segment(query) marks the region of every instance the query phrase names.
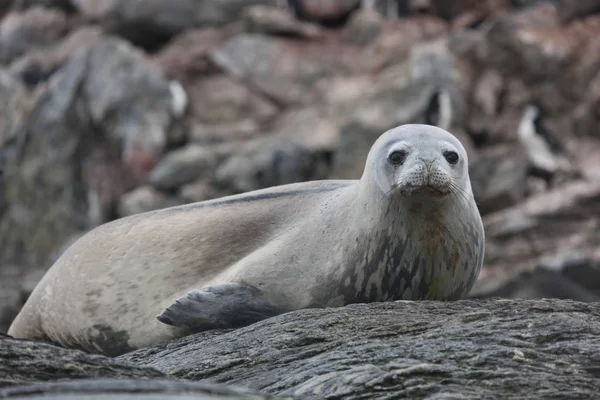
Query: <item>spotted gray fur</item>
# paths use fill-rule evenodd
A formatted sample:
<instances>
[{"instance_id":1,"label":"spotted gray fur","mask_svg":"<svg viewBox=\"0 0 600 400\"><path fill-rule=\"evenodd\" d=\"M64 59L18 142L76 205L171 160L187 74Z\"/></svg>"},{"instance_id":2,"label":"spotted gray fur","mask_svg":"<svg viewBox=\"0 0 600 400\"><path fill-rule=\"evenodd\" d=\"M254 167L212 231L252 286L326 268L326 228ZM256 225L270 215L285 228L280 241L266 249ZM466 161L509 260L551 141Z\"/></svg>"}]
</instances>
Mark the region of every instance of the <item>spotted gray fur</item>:
<instances>
[{"instance_id":1,"label":"spotted gray fur","mask_svg":"<svg viewBox=\"0 0 600 400\"><path fill-rule=\"evenodd\" d=\"M483 261L485 234L470 186L467 154L458 139L442 129L421 125L406 125L388 131L377 140L368 155L363 175L359 180L303 182L140 214L108 223L89 232L73 244L50 269L34 290L9 330L12 336L26 338L48 338L61 344L114 355L128 350L166 342L197 330L238 327L284 312L302 308L336 306L360 302L407 300L455 300L466 295L474 283ZM403 151L405 156L390 158L393 151ZM447 157L455 152L459 154L456 160Z\"/></svg>"}]
</instances>

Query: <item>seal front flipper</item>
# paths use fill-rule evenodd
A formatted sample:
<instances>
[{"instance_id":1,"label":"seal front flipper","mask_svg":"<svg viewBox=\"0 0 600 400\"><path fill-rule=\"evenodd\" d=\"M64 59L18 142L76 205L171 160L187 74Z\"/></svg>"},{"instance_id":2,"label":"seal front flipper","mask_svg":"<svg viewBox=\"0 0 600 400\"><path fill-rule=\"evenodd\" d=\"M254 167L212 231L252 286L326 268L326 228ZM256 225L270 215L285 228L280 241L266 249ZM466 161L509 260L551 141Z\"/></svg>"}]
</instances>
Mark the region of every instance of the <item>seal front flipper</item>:
<instances>
[{"instance_id":1,"label":"seal front flipper","mask_svg":"<svg viewBox=\"0 0 600 400\"><path fill-rule=\"evenodd\" d=\"M192 290L165 309L156 317L159 321L168 325L199 331L214 329L236 328L246 326L264 319L286 312L270 304L261 297L261 292L257 289L247 285L236 283L227 283L207 287L200 290Z\"/></svg>"}]
</instances>

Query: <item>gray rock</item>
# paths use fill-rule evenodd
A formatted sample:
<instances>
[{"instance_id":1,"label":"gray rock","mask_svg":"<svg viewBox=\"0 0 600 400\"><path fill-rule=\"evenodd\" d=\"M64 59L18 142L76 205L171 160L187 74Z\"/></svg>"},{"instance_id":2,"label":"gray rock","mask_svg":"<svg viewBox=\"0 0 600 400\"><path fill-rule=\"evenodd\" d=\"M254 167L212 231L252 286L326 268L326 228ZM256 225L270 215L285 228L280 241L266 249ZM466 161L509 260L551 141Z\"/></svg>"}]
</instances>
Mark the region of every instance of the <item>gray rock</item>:
<instances>
[{"instance_id":1,"label":"gray rock","mask_svg":"<svg viewBox=\"0 0 600 400\"><path fill-rule=\"evenodd\" d=\"M303 144L306 148L318 151L332 152L336 147L339 140L339 124L328 111L320 107L308 106L310 107L299 107L288 111L281 114L277 120L271 126L271 132L280 137L286 137Z\"/></svg>"},{"instance_id":2,"label":"gray rock","mask_svg":"<svg viewBox=\"0 0 600 400\"><path fill-rule=\"evenodd\" d=\"M235 122L214 123L210 124L202 123L194 123L192 126L188 135L189 140L193 142L204 143L227 142L232 142L250 139L259 135L260 130L259 125L254 119L243 119Z\"/></svg>"},{"instance_id":3,"label":"gray rock","mask_svg":"<svg viewBox=\"0 0 600 400\"><path fill-rule=\"evenodd\" d=\"M600 345L599 304L554 300L520 301L497 299L491 300L444 302L396 302L354 305L335 309L311 309L288 313L230 332L210 332L192 335L166 345L140 350L118 357L119 360L156 368L171 375L197 381L211 381L248 387L270 394L308 399L338 398L351 399L388 399L392 398L439 399L525 398L530 399L593 398L600 389L597 373Z\"/></svg>"},{"instance_id":4,"label":"gray rock","mask_svg":"<svg viewBox=\"0 0 600 400\"><path fill-rule=\"evenodd\" d=\"M4 397L7 392L1 388L45 382L95 378L144 379L169 379L167 375L149 367L139 367L133 364L97 355L91 355L81 351L67 349L49 344L27 340L14 339L6 335L0 334L0 397Z\"/></svg>"},{"instance_id":5,"label":"gray rock","mask_svg":"<svg viewBox=\"0 0 600 400\"><path fill-rule=\"evenodd\" d=\"M456 0L449 2L445 0L428 0L431 5L431 11L442 18L449 19L453 19L464 13L476 13L479 15L488 15L493 13L510 7L511 0L494 0L486 2L481 2L469 0Z\"/></svg>"},{"instance_id":6,"label":"gray rock","mask_svg":"<svg viewBox=\"0 0 600 400\"><path fill-rule=\"evenodd\" d=\"M347 40L360 46L364 46L372 42L380 33L383 27L383 17L375 11L366 9L368 10L361 10L353 14L347 25L345 33Z\"/></svg>"},{"instance_id":7,"label":"gray rock","mask_svg":"<svg viewBox=\"0 0 600 400\"><path fill-rule=\"evenodd\" d=\"M138 45L150 48L155 48L163 44L175 35L187 29L206 26L220 26L236 20L240 17L244 8L256 4L274 4L274 0L119 0L105 1L99 5L97 0L76 0L75 5L83 14L87 14L100 22L107 32L121 36Z\"/></svg>"},{"instance_id":8,"label":"gray rock","mask_svg":"<svg viewBox=\"0 0 600 400\"><path fill-rule=\"evenodd\" d=\"M499 145L481 151L478 158L470 163L470 174L473 192L481 213L486 214L514 205L526 197L527 185L527 171L529 164L525 154L518 145Z\"/></svg>"},{"instance_id":9,"label":"gray rock","mask_svg":"<svg viewBox=\"0 0 600 400\"><path fill-rule=\"evenodd\" d=\"M315 39L321 36L321 31L318 26L310 23L299 22L290 14L278 8L261 5L255 5L244 10L243 17L244 28L247 32L286 36Z\"/></svg>"},{"instance_id":10,"label":"gray rock","mask_svg":"<svg viewBox=\"0 0 600 400\"><path fill-rule=\"evenodd\" d=\"M4 206L0 206L0 263L39 267L48 265L48 257L66 238L79 231L88 229L92 226L88 216L88 185L82 173L84 162L94 149L115 145L119 147L124 168L142 176L154 157L162 152L165 140L165 133L175 119L173 100L168 81L148 68L142 56L126 43L112 39L78 50L69 60L45 90L40 90L34 107L18 137L15 156L6 163L3 178L0 182Z\"/></svg>"},{"instance_id":11,"label":"gray rock","mask_svg":"<svg viewBox=\"0 0 600 400\"><path fill-rule=\"evenodd\" d=\"M0 120L0 148L9 140L17 137L19 128L25 121L28 113L32 105L32 100L25 88L16 78L6 71L0 69L0 114L2 117ZM4 161L0 160L0 168Z\"/></svg>"},{"instance_id":12,"label":"gray rock","mask_svg":"<svg viewBox=\"0 0 600 400\"><path fill-rule=\"evenodd\" d=\"M156 190L154 188L147 186L141 186L123 195L120 199L118 206L118 217L125 217L145 212L184 204L184 201L177 198Z\"/></svg>"},{"instance_id":13,"label":"gray rock","mask_svg":"<svg viewBox=\"0 0 600 400\"><path fill-rule=\"evenodd\" d=\"M559 15L563 23L568 22L576 18L585 16L596 11L600 8L600 1L596 0L556 0L556 7Z\"/></svg>"},{"instance_id":14,"label":"gray rock","mask_svg":"<svg viewBox=\"0 0 600 400\"><path fill-rule=\"evenodd\" d=\"M24 10L32 7L41 6L47 8L53 8L62 10L66 12L70 12L75 11L71 0L14 0L13 8L19 10Z\"/></svg>"},{"instance_id":15,"label":"gray rock","mask_svg":"<svg viewBox=\"0 0 600 400\"><path fill-rule=\"evenodd\" d=\"M158 189L165 190L172 190L205 176L209 175L215 167L217 160L215 154L208 148L201 145L191 144L179 149L171 152L161 159L151 172L149 179L151 185Z\"/></svg>"},{"instance_id":16,"label":"gray rock","mask_svg":"<svg viewBox=\"0 0 600 400\"><path fill-rule=\"evenodd\" d=\"M0 397L11 399L34 399L57 400L67 397L76 397L91 400L112 400L116 398L125 400L144 399L179 400L225 400L230 399L249 400L290 399L259 394L242 388L232 387L217 384L185 382L165 379L144 380L140 379L87 379L64 382L29 385L0 390Z\"/></svg>"},{"instance_id":17,"label":"gray rock","mask_svg":"<svg viewBox=\"0 0 600 400\"><path fill-rule=\"evenodd\" d=\"M2 265L0 268L0 333L7 332L12 322L31 293L36 285L46 272L46 268L31 268L27 269L21 266L11 265Z\"/></svg>"},{"instance_id":18,"label":"gray rock","mask_svg":"<svg viewBox=\"0 0 600 400\"><path fill-rule=\"evenodd\" d=\"M53 44L59 41L67 32L67 17L63 12L39 7L35 7L23 12L12 12L3 18L0 28L0 62L9 63L26 52L35 48L39 48Z\"/></svg>"},{"instance_id":19,"label":"gray rock","mask_svg":"<svg viewBox=\"0 0 600 400\"><path fill-rule=\"evenodd\" d=\"M7 12L13 7L14 0L0 0L0 17L4 17Z\"/></svg>"},{"instance_id":20,"label":"gray rock","mask_svg":"<svg viewBox=\"0 0 600 400\"><path fill-rule=\"evenodd\" d=\"M31 87L46 81L79 49L90 46L106 39L100 28L93 26L85 26L71 32L60 41L52 46L32 49L23 56L19 58L10 64L10 73L19 77L24 82Z\"/></svg>"},{"instance_id":21,"label":"gray rock","mask_svg":"<svg viewBox=\"0 0 600 400\"><path fill-rule=\"evenodd\" d=\"M212 184L209 183L204 180L199 180L183 186L180 191L179 195L186 203L198 202L212 199L223 196L217 191Z\"/></svg>"},{"instance_id":22,"label":"gray rock","mask_svg":"<svg viewBox=\"0 0 600 400\"><path fill-rule=\"evenodd\" d=\"M282 136L277 135L273 137L268 136L248 142L241 151L233 155L218 167L215 178L219 185L232 191L238 193L279 185L303 181L324 179L329 174L329 153L325 151L320 151L309 148L304 143Z\"/></svg>"},{"instance_id":23,"label":"gray rock","mask_svg":"<svg viewBox=\"0 0 600 400\"><path fill-rule=\"evenodd\" d=\"M13 265L3 265L0 269L0 332L7 332L12 321L19 311L23 304L23 299L21 295L21 289L17 283L22 279L23 271L21 267Z\"/></svg>"}]
</instances>

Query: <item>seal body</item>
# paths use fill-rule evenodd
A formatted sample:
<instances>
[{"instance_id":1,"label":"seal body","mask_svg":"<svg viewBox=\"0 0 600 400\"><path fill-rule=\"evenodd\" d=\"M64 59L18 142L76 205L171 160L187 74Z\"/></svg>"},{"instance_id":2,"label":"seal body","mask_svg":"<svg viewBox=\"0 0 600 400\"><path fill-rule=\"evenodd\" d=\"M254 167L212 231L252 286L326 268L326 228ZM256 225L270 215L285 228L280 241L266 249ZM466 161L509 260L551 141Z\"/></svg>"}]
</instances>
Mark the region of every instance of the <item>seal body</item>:
<instances>
[{"instance_id":1,"label":"seal body","mask_svg":"<svg viewBox=\"0 0 600 400\"><path fill-rule=\"evenodd\" d=\"M38 284L8 332L15 337L48 339L63 345L113 355L164 342L190 333L208 329L240 327L288 311L313 307L337 307L353 303L402 300L455 300L467 295L477 277L484 258L484 234L482 222L474 201L469 180L467 155L458 139L442 129L425 125L404 125L384 133L371 148L361 180L303 182L139 214L107 223L89 232L67 249Z\"/></svg>"}]
</instances>

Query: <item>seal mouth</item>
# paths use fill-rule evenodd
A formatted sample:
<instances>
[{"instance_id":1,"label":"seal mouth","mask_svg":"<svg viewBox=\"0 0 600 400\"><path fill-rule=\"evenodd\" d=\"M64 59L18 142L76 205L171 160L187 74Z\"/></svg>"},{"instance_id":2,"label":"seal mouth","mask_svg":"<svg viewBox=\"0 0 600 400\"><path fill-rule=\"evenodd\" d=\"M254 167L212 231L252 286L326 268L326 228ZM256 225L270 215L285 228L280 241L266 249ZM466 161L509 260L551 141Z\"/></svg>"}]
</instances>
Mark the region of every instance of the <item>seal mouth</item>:
<instances>
[{"instance_id":1,"label":"seal mouth","mask_svg":"<svg viewBox=\"0 0 600 400\"><path fill-rule=\"evenodd\" d=\"M404 197L415 197L444 198L451 192L446 188L430 185L416 186L410 185L403 186L400 190L400 194Z\"/></svg>"}]
</instances>

